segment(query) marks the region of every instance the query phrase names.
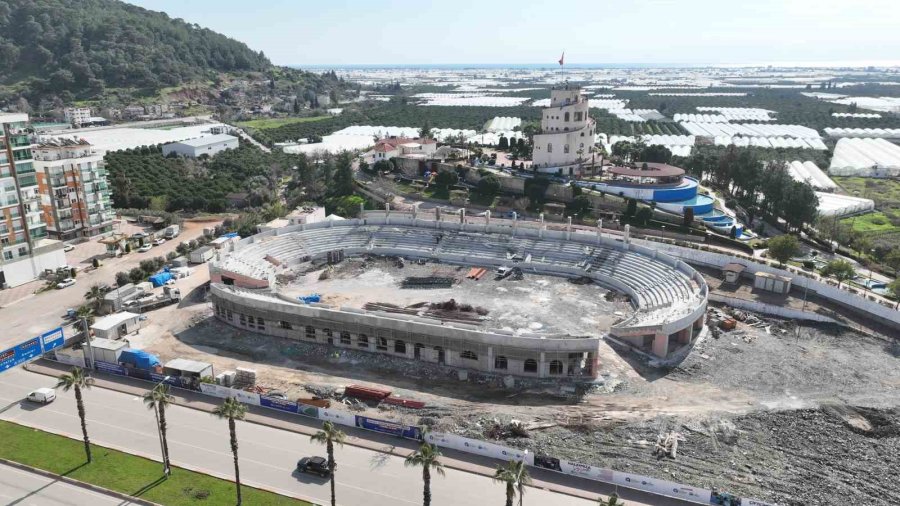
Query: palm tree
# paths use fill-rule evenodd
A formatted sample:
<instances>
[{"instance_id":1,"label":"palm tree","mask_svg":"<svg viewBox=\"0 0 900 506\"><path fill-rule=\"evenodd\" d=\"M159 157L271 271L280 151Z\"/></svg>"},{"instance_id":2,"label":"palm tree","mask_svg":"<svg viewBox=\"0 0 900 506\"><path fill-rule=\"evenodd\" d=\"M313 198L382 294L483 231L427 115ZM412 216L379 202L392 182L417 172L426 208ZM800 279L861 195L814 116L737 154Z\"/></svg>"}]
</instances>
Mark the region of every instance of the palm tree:
<instances>
[{"instance_id":1,"label":"palm tree","mask_svg":"<svg viewBox=\"0 0 900 506\"><path fill-rule=\"evenodd\" d=\"M80 420L83 435L84 447L88 463L92 462L92 457L89 438L86 423L86 417L82 393L82 389L89 389L94 382L93 378L85 374L84 369L77 367L73 367L70 373L61 375L58 379L57 388L61 388L66 392L74 388L77 409Z\"/></svg>"},{"instance_id":2,"label":"palm tree","mask_svg":"<svg viewBox=\"0 0 900 506\"><path fill-rule=\"evenodd\" d=\"M243 420L246 412L247 408L233 397L229 397L219 406L213 411L213 415L221 419L227 419L229 425L231 449L233 454L237 500L237 506L242 504L241 488L238 455L238 443L236 435L236 427L235 420Z\"/></svg>"},{"instance_id":3,"label":"palm tree","mask_svg":"<svg viewBox=\"0 0 900 506\"><path fill-rule=\"evenodd\" d=\"M167 425L165 412L166 408L174 399L169 393L169 386L166 382L161 382L143 396L143 400L148 409L153 409L157 413L158 419L157 418L163 449L163 460L164 468L168 474L171 467L167 442Z\"/></svg>"},{"instance_id":4,"label":"palm tree","mask_svg":"<svg viewBox=\"0 0 900 506\"><path fill-rule=\"evenodd\" d=\"M505 506L513 506L513 502L516 495L516 487L519 481L519 477L516 466L514 461L509 461L505 467L498 465L498 466L492 479L496 482L505 484L506 501Z\"/></svg>"},{"instance_id":5,"label":"palm tree","mask_svg":"<svg viewBox=\"0 0 900 506\"><path fill-rule=\"evenodd\" d=\"M86 319L90 325L93 321L94 309L88 305L81 305L76 311L76 315L78 319Z\"/></svg>"},{"instance_id":6,"label":"palm tree","mask_svg":"<svg viewBox=\"0 0 900 506\"><path fill-rule=\"evenodd\" d=\"M625 502L619 501L619 496L614 492L609 496L607 501L603 501L602 498L599 501L599 506L625 506Z\"/></svg>"},{"instance_id":7,"label":"palm tree","mask_svg":"<svg viewBox=\"0 0 900 506\"><path fill-rule=\"evenodd\" d=\"M342 446L347 435L342 431L337 429L331 421L325 421L323 424L323 429L310 437L311 441L326 445L330 475L331 499L331 506L336 506L335 483L335 479L336 463L334 459L334 443Z\"/></svg>"},{"instance_id":8,"label":"palm tree","mask_svg":"<svg viewBox=\"0 0 900 506\"><path fill-rule=\"evenodd\" d=\"M99 310L100 305L106 292L101 286L95 284L85 293L84 298L88 301L95 311Z\"/></svg>"},{"instance_id":9,"label":"palm tree","mask_svg":"<svg viewBox=\"0 0 900 506\"><path fill-rule=\"evenodd\" d=\"M431 494L430 485L432 468L439 476L444 476L445 472L442 464L439 459L442 457L442 452L434 445L424 441L417 450L405 458L405 465L410 467L421 466L424 487L423 492L423 506L429 506L431 502Z\"/></svg>"}]
</instances>

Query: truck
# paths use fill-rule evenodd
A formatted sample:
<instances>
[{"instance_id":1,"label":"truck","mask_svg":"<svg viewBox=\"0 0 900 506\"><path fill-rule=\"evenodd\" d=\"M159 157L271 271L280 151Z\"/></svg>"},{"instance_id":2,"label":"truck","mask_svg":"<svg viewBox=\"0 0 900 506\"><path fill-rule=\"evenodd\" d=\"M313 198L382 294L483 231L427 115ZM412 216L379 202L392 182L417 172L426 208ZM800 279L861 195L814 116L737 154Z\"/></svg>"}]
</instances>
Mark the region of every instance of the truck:
<instances>
[{"instance_id":1,"label":"truck","mask_svg":"<svg viewBox=\"0 0 900 506\"><path fill-rule=\"evenodd\" d=\"M169 226L165 228L163 235L167 240L173 239L179 235L180 229L179 225L175 224Z\"/></svg>"}]
</instances>

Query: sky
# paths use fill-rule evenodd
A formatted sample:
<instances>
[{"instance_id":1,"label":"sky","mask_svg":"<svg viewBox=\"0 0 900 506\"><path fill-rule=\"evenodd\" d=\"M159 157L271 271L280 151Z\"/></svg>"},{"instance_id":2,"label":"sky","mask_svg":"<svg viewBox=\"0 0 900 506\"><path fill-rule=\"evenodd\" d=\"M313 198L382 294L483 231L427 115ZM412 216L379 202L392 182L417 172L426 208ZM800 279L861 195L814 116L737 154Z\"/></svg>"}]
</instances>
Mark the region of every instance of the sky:
<instances>
[{"instance_id":1,"label":"sky","mask_svg":"<svg viewBox=\"0 0 900 506\"><path fill-rule=\"evenodd\" d=\"M755 0L747 3L730 0L448 0L437 2L426 0L315 0L126 0L131 3L216 30L264 52L276 65L335 66L354 64L497 64L554 63L565 49L567 62L589 64L742 64L854 62L860 64L900 64L900 11L895 0Z\"/></svg>"}]
</instances>

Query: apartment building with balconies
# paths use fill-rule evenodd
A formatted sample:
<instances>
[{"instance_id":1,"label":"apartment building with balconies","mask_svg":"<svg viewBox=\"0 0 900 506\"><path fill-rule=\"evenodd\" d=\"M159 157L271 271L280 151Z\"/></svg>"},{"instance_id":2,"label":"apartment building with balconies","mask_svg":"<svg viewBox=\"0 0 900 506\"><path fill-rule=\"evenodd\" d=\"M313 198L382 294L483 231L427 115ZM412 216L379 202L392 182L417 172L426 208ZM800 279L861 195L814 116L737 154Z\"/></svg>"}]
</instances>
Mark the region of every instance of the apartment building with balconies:
<instances>
[{"instance_id":1,"label":"apartment building with balconies","mask_svg":"<svg viewBox=\"0 0 900 506\"><path fill-rule=\"evenodd\" d=\"M39 190L41 194L43 214L50 237L62 240L89 238L106 235L112 232L114 216L103 156L96 153L90 143L76 137L58 137L41 140L34 148L33 153Z\"/></svg>"},{"instance_id":2,"label":"apartment building with balconies","mask_svg":"<svg viewBox=\"0 0 900 506\"><path fill-rule=\"evenodd\" d=\"M44 269L53 269L66 264L62 243L49 239L34 160L31 132L29 131L27 114L12 113L0 113L0 287L17 286L36 279Z\"/></svg>"}]
</instances>

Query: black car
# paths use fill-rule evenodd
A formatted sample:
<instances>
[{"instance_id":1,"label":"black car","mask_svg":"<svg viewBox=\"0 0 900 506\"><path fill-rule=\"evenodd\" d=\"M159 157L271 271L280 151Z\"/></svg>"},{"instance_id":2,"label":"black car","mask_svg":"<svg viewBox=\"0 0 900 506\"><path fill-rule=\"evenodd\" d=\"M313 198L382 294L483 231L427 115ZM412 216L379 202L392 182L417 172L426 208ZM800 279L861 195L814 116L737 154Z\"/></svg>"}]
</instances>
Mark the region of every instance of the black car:
<instances>
[{"instance_id":1,"label":"black car","mask_svg":"<svg viewBox=\"0 0 900 506\"><path fill-rule=\"evenodd\" d=\"M328 477L331 475L331 471L325 458L321 457L304 457L297 462L297 472L316 474L323 477Z\"/></svg>"}]
</instances>

